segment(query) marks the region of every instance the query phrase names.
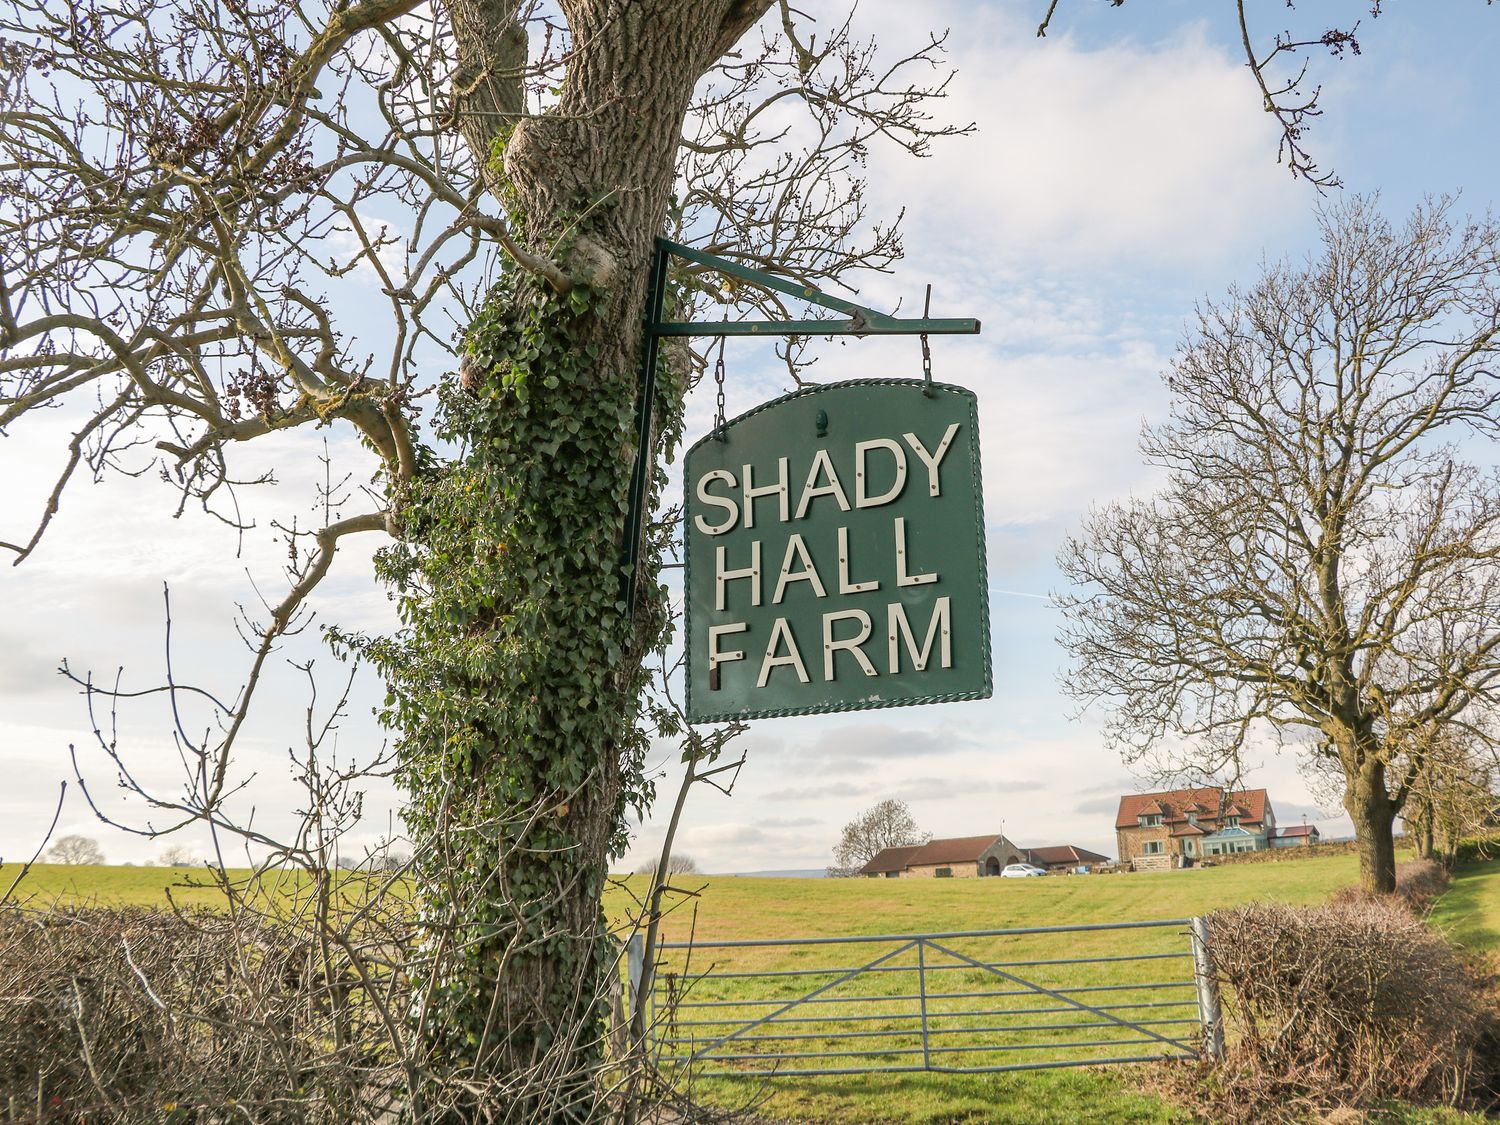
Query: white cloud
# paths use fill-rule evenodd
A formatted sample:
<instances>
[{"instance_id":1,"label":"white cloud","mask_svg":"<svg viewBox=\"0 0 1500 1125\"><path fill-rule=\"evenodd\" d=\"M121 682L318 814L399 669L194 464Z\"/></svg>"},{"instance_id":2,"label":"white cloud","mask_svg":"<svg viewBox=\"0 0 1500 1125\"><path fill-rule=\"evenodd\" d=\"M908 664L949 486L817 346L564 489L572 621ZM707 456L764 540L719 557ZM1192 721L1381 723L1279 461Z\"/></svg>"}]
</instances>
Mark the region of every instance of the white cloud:
<instances>
[{"instance_id":1,"label":"white cloud","mask_svg":"<svg viewBox=\"0 0 1500 1125\"><path fill-rule=\"evenodd\" d=\"M1160 267L1206 269L1274 239L1305 206L1305 190L1274 164L1276 126L1259 108L1253 85L1231 43L1210 42L1200 26L1188 26L1164 42L1085 49L1063 31L1037 40L1033 21L989 10L978 19L969 5L924 5L924 18L960 29L950 42L958 74L942 112L946 121L979 123L976 137L938 144L926 161L892 161L873 179L874 199L887 210L909 206L909 240L915 245L941 238L948 246L952 274L982 275L999 262L1025 261L1066 267Z\"/></svg>"}]
</instances>

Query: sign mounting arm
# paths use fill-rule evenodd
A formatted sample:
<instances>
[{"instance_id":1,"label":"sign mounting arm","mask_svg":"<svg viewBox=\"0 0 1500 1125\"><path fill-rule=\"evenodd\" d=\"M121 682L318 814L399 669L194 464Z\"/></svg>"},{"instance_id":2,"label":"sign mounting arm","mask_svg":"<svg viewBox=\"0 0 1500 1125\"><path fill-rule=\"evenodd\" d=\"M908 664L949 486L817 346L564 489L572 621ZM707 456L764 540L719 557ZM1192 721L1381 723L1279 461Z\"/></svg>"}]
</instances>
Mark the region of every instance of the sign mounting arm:
<instances>
[{"instance_id":1,"label":"sign mounting arm","mask_svg":"<svg viewBox=\"0 0 1500 1125\"><path fill-rule=\"evenodd\" d=\"M977 334L982 330L978 318L898 318L823 292L819 289L657 236L649 280L636 417L637 443L630 484L620 592L629 618L634 613L637 584L636 579L644 526L651 424L660 340L665 337L727 336L839 336L961 334ZM667 266L673 256L759 287L790 296L819 307L846 314L847 319L752 320L705 322L663 320Z\"/></svg>"}]
</instances>

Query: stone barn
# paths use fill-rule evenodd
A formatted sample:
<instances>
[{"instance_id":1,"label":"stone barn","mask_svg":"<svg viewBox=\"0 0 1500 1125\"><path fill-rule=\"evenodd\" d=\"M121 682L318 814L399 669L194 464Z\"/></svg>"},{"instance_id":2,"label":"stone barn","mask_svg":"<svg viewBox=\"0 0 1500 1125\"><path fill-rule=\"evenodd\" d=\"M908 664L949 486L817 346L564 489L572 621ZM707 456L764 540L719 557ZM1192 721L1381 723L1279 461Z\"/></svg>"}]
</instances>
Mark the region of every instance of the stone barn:
<instances>
[{"instance_id":1,"label":"stone barn","mask_svg":"<svg viewBox=\"0 0 1500 1125\"><path fill-rule=\"evenodd\" d=\"M1001 835L989 835L934 840L924 845L888 848L877 854L858 873L870 878L959 878L997 876L1009 864L1025 862L1025 851Z\"/></svg>"}]
</instances>

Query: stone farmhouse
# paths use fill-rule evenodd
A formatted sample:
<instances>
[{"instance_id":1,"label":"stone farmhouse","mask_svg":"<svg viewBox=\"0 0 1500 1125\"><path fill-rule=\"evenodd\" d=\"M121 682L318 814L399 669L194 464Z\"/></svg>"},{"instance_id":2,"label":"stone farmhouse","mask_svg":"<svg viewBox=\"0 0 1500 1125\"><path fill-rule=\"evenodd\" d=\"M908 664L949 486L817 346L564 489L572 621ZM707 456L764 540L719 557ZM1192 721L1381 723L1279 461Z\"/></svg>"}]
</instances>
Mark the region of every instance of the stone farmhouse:
<instances>
[{"instance_id":1,"label":"stone farmhouse","mask_svg":"<svg viewBox=\"0 0 1500 1125\"><path fill-rule=\"evenodd\" d=\"M1121 864L1137 870L1184 866L1214 855L1316 844L1319 830L1306 824L1278 830L1272 804L1264 788L1230 793L1217 786L1121 796L1115 827Z\"/></svg>"},{"instance_id":2,"label":"stone farmhouse","mask_svg":"<svg viewBox=\"0 0 1500 1125\"><path fill-rule=\"evenodd\" d=\"M857 874L870 878L958 878L998 876L1006 865L1025 862L1025 851L1001 835L990 835L934 840L922 845L884 849L865 864Z\"/></svg>"}]
</instances>

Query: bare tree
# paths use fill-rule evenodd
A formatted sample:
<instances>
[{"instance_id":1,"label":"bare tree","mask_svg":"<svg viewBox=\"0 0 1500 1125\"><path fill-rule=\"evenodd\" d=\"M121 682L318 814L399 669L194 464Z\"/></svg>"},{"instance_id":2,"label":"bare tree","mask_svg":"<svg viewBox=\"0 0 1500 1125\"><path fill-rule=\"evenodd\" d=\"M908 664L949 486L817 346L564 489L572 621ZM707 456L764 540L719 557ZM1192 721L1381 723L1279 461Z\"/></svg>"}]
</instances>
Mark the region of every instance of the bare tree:
<instances>
[{"instance_id":1,"label":"bare tree","mask_svg":"<svg viewBox=\"0 0 1500 1125\"><path fill-rule=\"evenodd\" d=\"M1496 781L1500 778L1500 759L1495 738L1487 726L1469 723L1448 725L1432 732L1403 812L1408 835L1419 858L1442 857L1451 864L1462 839L1480 833L1497 807Z\"/></svg>"},{"instance_id":2,"label":"bare tree","mask_svg":"<svg viewBox=\"0 0 1500 1125\"><path fill-rule=\"evenodd\" d=\"M1142 451L1167 477L1156 496L1097 508L1060 553L1060 566L1078 588L1061 597L1067 621L1061 638L1075 660L1066 682L1075 696L1110 706L1109 731L1132 761L1150 760L1169 772L1209 773L1238 768L1240 750L1266 730L1293 741L1301 752L1325 757L1341 775L1343 805L1357 827L1363 885L1380 892L1394 889L1393 821L1413 793L1438 734L1494 699L1500 679L1500 481L1461 459L1457 443L1469 434L1493 435L1500 424L1500 382L1490 369L1500 337L1500 231L1493 221L1454 224L1446 200L1430 201L1397 228L1381 217L1373 200L1356 198L1322 213L1322 254L1300 265L1271 265L1256 285L1205 305L1165 379L1173 396L1171 421L1144 431Z\"/></svg>"},{"instance_id":3,"label":"bare tree","mask_svg":"<svg viewBox=\"0 0 1500 1125\"><path fill-rule=\"evenodd\" d=\"M183 819L209 820L237 786L229 764L272 652L307 622L304 606L350 535L393 534L381 572L401 596L406 629L394 639L337 638L372 657L390 682L412 833L452 845L417 848L415 867L426 914L464 958L433 961L427 1031L456 1081L495 1099L491 1076L547 1071L553 1091L506 1102L513 1120L587 1117L594 1093L603 977L614 956L598 910L609 854L622 846L624 809L647 800L641 760L653 727L642 666L667 626L657 575L667 528L649 530L640 566L626 575L625 496L637 457L653 468L676 442L694 359L674 351L636 438L641 313L655 236L665 233L813 285L889 265L901 251L894 226L867 219L859 178L870 144L896 144L920 155L934 137L964 131L928 116L948 79L937 36L882 53L846 20L814 25L772 0L569 0L558 8L525 2L375 0L225 6L204 1L16 0L1 17L5 186L0 225L0 428L66 406L76 419L50 499L31 529L3 545L20 561L29 558L77 476L160 473L187 504L243 528L236 495L263 478L235 472L236 446L292 431L348 425L373 457L374 486L326 495L319 523L278 525L291 553L284 595L247 619L251 662ZM679 312L727 299L721 286L687 269L672 278ZM726 296L739 309L779 310L779 296L745 286ZM380 323L344 319L370 282L381 297ZM654 508L665 473L650 471L645 506ZM485 888L485 911L456 882Z\"/></svg>"},{"instance_id":4,"label":"bare tree","mask_svg":"<svg viewBox=\"0 0 1500 1125\"><path fill-rule=\"evenodd\" d=\"M190 848L182 844L173 844L165 849L160 855L158 861L162 867L190 867L195 865L198 861L196 856Z\"/></svg>"},{"instance_id":5,"label":"bare tree","mask_svg":"<svg viewBox=\"0 0 1500 1125\"><path fill-rule=\"evenodd\" d=\"M1265 111L1274 118L1280 133L1278 161L1286 166L1290 174L1322 189L1339 187L1341 182L1335 172L1320 168L1307 146L1307 132L1312 122L1321 115L1321 84L1310 80L1307 52L1320 47L1335 58L1361 54L1358 19L1342 27L1320 24L1287 29L1288 11L1297 7L1295 0L1276 5L1279 29L1266 40L1252 29L1253 18L1247 10L1247 0L1234 0L1240 47ZM1062 0L1050 0L1036 34L1045 37ZM1381 15L1380 0L1364 8L1371 19ZM1317 5L1318 19L1324 18L1330 5ZM1122 7L1127 0L1109 0L1113 7Z\"/></svg>"},{"instance_id":6,"label":"bare tree","mask_svg":"<svg viewBox=\"0 0 1500 1125\"><path fill-rule=\"evenodd\" d=\"M697 874L701 872L701 868L692 856L685 854L678 853L670 855L665 868L666 875ZM637 873L654 877L657 873L660 866L660 858L653 858L637 868Z\"/></svg>"},{"instance_id":7,"label":"bare tree","mask_svg":"<svg viewBox=\"0 0 1500 1125\"><path fill-rule=\"evenodd\" d=\"M96 865L105 863L104 854L99 844L92 838L78 834L70 834L58 838L47 852L47 858L51 863L82 865Z\"/></svg>"},{"instance_id":8,"label":"bare tree","mask_svg":"<svg viewBox=\"0 0 1500 1125\"><path fill-rule=\"evenodd\" d=\"M828 868L828 875L838 877L854 875L872 858L886 848L925 844L933 838L931 833L920 830L904 801L889 798L881 801L845 825L839 842L834 849L834 864Z\"/></svg>"}]
</instances>

